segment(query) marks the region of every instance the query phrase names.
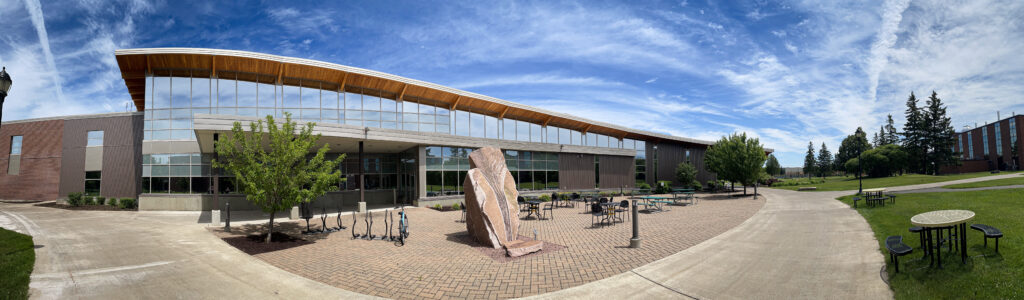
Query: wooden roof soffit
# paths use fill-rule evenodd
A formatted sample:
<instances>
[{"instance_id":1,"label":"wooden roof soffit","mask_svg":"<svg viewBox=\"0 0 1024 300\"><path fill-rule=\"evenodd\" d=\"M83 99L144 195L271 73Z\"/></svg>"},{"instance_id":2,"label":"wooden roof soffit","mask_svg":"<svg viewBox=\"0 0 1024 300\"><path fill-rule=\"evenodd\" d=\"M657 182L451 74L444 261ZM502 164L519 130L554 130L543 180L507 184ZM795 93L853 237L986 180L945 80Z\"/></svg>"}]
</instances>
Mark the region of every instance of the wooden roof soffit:
<instances>
[{"instance_id":1,"label":"wooden roof soffit","mask_svg":"<svg viewBox=\"0 0 1024 300\"><path fill-rule=\"evenodd\" d=\"M400 92L396 98L396 100L402 101L404 96L404 94L408 86L408 84L404 84Z\"/></svg>"},{"instance_id":2,"label":"wooden roof soffit","mask_svg":"<svg viewBox=\"0 0 1024 300\"><path fill-rule=\"evenodd\" d=\"M152 71L150 59L150 55L147 55L145 56L146 60L146 73L147 75L151 75L152 73Z\"/></svg>"},{"instance_id":3,"label":"wooden roof soffit","mask_svg":"<svg viewBox=\"0 0 1024 300\"><path fill-rule=\"evenodd\" d=\"M214 78L218 78L217 74L216 73L216 55L212 55L214 56L211 56L211 77Z\"/></svg>"},{"instance_id":4,"label":"wooden roof soffit","mask_svg":"<svg viewBox=\"0 0 1024 300\"><path fill-rule=\"evenodd\" d=\"M542 126L547 127L549 122L553 119L553 116L548 116L548 118L543 122Z\"/></svg>"},{"instance_id":5,"label":"wooden roof soffit","mask_svg":"<svg viewBox=\"0 0 1024 300\"><path fill-rule=\"evenodd\" d=\"M590 124L581 132L585 134L586 133L593 127L593 124Z\"/></svg>"},{"instance_id":6,"label":"wooden roof soffit","mask_svg":"<svg viewBox=\"0 0 1024 300\"><path fill-rule=\"evenodd\" d=\"M282 83L282 79L285 66L285 63L280 63L279 66L278 74L276 84L280 84Z\"/></svg>"},{"instance_id":7,"label":"wooden roof soffit","mask_svg":"<svg viewBox=\"0 0 1024 300\"><path fill-rule=\"evenodd\" d=\"M340 83L339 88L339 92L343 92L345 91L345 87L347 80L348 76L349 78L349 73L347 72L345 72Z\"/></svg>"},{"instance_id":8,"label":"wooden roof soffit","mask_svg":"<svg viewBox=\"0 0 1024 300\"><path fill-rule=\"evenodd\" d=\"M455 110L455 109L461 100L463 96L459 95L456 100L452 105L450 108L450 110Z\"/></svg>"},{"instance_id":9,"label":"wooden roof soffit","mask_svg":"<svg viewBox=\"0 0 1024 300\"><path fill-rule=\"evenodd\" d=\"M498 118L503 119L505 115L511 107L510 106L506 106L504 110L502 110L502 111L498 117Z\"/></svg>"}]
</instances>

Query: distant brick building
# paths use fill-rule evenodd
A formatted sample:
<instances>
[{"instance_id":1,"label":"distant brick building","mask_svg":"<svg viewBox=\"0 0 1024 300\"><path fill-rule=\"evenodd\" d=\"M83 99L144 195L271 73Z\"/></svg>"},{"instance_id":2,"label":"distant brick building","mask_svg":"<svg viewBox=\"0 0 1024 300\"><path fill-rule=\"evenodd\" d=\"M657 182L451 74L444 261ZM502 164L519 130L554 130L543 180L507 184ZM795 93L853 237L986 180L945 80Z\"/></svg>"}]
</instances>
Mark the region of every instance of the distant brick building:
<instances>
[{"instance_id":1,"label":"distant brick building","mask_svg":"<svg viewBox=\"0 0 1024 300\"><path fill-rule=\"evenodd\" d=\"M1016 115L972 129L967 129L955 134L953 150L960 153L960 166L948 166L940 168L940 173L946 174L953 173L964 173L997 170L1015 170L1021 168L1020 151L1024 151L1024 142L1017 138L1024 133L1020 127L1024 119L1024 115ZM1014 156L1013 149L1015 144L1018 153Z\"/></svg>"}]
</instances>

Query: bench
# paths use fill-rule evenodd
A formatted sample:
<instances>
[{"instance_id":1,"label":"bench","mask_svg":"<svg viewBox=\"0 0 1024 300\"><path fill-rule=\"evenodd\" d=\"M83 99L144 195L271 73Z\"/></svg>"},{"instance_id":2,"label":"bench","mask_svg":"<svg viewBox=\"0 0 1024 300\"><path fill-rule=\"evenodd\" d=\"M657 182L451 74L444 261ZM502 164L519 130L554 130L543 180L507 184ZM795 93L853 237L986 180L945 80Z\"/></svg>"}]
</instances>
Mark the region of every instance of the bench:
<instances>
[{"instance_id":1,"label":"bench","mask_svg":"<svg viewBox=\"0 0 1024 300\"><path fill-rule=\"evenodd\" d=\"M899 273L898 257L906 255L912 252L914 250L909 246L902 242L902 236L889 236L886 240L886 248L888 249L890 256L890 260L894 263L896 272Z\"/></svg>"},{"instance_id":2,"label":"bench","mask_svg":"<svg viewBox=\"0 0 1024 300\"><path fill-rule=\"evenodd\" d=\"M987 238L994 238L996 242L995 247L996 252L998 253L999 238L1003 237L1003 233L998 229L987 225L981 224L975 224L971 225L972 229L980 231L984 233L984 246L987 247Z\"/></svg>"},{"instance_id":3,"label":"bench","mask_svg":"<svg viewBox=\"0 0 1024 300\"><path fill-rule=\"evenodd\" d=\"M854 208L857 208L857 202L861 200L861 198L859 197L853 197L853 200Z\"/></svg>"},{"instance_id":4,"label":"bench","mask_svg":"<svg viewBox=\"0 0 1024 300\"><path fill-rule=\"evenodd\" d=\"M818 188L814 187L801 187L796 191L814 191Z\"/></svg>"}]
</instances>

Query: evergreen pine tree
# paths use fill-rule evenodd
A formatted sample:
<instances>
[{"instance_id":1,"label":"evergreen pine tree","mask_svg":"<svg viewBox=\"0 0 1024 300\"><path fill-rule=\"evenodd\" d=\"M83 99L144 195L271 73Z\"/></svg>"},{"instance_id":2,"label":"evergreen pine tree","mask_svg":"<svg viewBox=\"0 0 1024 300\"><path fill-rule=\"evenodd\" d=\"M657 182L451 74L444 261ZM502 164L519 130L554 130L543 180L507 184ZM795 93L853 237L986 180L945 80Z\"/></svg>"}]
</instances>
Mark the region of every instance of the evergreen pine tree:
<instances>
[{"instance_id":1,"label":"evergreen pine tree","mask_svg":"<svg viewBox=\"0 0 1024 300\"><path fill-rule=\"evenodd\" d=\"M873 146L876 147L880 146L884 144L882 140L880 140L880 136L878 132L874 133L872 141Z\"/></svg>"},{"instance_id":2,"label":"evergreen pine tree","mask_svg":"<svg viewBox=\"0 0 1024 300\"><path fill-rule=\"evenodd\" d=\"M813 147L813 142L809 142L808 149L807 153L805 157L805 163L803 167L805 174L807 174L809 179L815 173L817 164L816 162L815 155Z\"/></svg>"},{"instance_id":3,"label":"evergreen pine tree","mask_svg":"<svg viewBox=\"0 0 1024 300\"><path fill-rule=\"evenodd\" d=\"M906 102L907 109L905 110L906 122L903 129L904 135L903 145L905 150L910 158L908 162L908 171L918 173L925 173L924 167L927 163L926 151L924 147L924 135L925 121L921 111L918 105L918 101L912 91Z\"/></svg>"},{"instance_id":4,"label":"evergreen pine tree","mask_svg":"<svg viewBox=\"0 0 1024 300\"><path fill-rule=\"evenodd\" d=\"M896 128L895 128L893 119L890 113L887 118L887 123L884 128L884 132L886 137L887 144L894 144L898 143L898 134Z\"/></svg>"},{"instance_id":5,"label":"evergreen pine tree","mask_svg":"<svg viewBox=\"0 0 1024 300\"><path fill-rule=\"evenodd\" d=\"M952 165L957 163L957 158L952 148L955 142L954 139L955 130L951 124L951 119L947 114L946 107L942 104L941 99L937 97L937 93L934 91L926 102L927 106L923 114L923 118L925 126L923 137L923 144L926 151L926 162L925 169L928 174L937 174L939 166Z\"/></svg>"},{"instance_id":6,"label":"evergreen pine tree","mask_svg":"<svg viewBox=\"0 0 1024 300\"><path fill-rule=\"evenodd\" d=\"M827 148L825 143L823 143L819 151L817 161L817 170L816 170L820 177L824 178L829 173L832 171L832 154Z\"/></svg>"}]
</instances>

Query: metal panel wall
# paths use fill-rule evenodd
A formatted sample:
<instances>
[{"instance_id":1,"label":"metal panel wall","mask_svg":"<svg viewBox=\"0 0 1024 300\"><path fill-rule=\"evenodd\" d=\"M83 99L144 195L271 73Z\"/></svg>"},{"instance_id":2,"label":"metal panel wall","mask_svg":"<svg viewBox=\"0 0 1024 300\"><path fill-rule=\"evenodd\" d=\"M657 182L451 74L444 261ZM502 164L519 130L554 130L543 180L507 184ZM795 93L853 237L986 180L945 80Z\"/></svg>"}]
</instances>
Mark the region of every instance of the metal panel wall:
<instances>
[{"instance_id":1,"label":"metal panel wall","mask_svg":"<svg viewBox=\"0 0 1024 300\"><path fill-rule=\"evenodd\" d=\"M559 181L560 189L564 190L585 189L592 189L596 188L595 179L594 155L584 154L560 153L559 158Z\"/></svg>"},{"instance_id":2,"label":"metal panel wall","mask_svg":"<svg viewBox=\"0 0 1024 300\"><path fill-rule=\"evenodd\" d=\"M600 180L599 184L600 188L631 188L635 186L635 162L634 157L624 156L610 156L604 155L599 157L599 163Z\"/></svg>"},{"instance_id":3,"label":"metal panel wall","mask_svg":"<svg viewBox=\"0 0 1024 300\"><path fill-rule=\"evenodd\" d=\"M84 180L87 137L87 131L104 131L101 195L107 197L137 197L140 192L141 170L141 149L143 118L142 114L132 114L115 116L66 120L63 137L63 151L60 186L60 195L65 197L68 193L84 191Z\"/></svg>"}]
</instances>

